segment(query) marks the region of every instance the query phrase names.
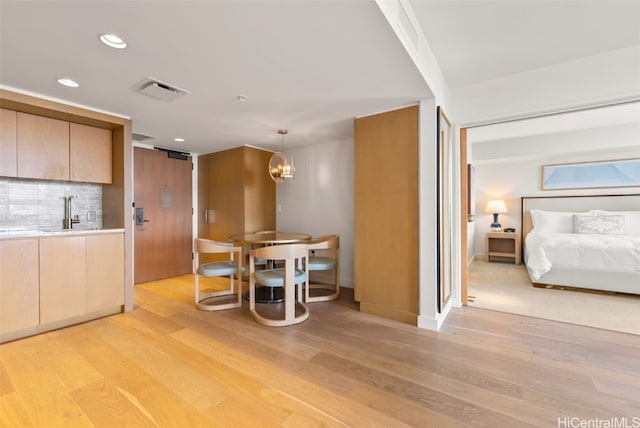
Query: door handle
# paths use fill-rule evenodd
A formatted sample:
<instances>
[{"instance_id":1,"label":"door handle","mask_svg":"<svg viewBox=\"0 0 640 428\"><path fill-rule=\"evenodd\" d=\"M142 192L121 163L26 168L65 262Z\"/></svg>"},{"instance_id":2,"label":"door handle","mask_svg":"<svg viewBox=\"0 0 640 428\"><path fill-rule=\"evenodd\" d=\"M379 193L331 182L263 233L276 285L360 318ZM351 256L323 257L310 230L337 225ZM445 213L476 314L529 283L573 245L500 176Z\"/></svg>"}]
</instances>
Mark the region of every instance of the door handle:
<instances>
[{"instance_id":1,"label":"door handle","mask_svg":"<svg viewBox=\"0 0 640 428\"><path fill-rule=\"evenodd\" d=\"M210 209L206 209L205 211L204 209L204 222L207 223L214 223L214 210Z\"/></svg>"},{"instance_id":2,"label":"door handle","mask_svg":"<svg viewBox=\"0 0 640 428\"><path fill-rule=\"evenodd\" d=\"M135 224L136 226L140 226L144 223L146 222L150 222L150 220L146 219L144 219L143 208L136 208L135 215Z\"/></svg>"}]
</instances>

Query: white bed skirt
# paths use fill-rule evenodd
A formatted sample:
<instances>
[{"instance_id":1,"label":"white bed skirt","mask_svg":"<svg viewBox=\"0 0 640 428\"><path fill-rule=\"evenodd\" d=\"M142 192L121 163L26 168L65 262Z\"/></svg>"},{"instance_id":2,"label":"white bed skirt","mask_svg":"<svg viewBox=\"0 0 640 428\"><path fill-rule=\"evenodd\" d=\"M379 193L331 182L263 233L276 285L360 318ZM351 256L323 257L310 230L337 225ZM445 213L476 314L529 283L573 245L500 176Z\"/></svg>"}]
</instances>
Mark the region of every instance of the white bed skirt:
<instances>
[{"instance_id":1,"label":"white bed skirt","mask_svg":"<svg viewBox=\"0 0 640 428\"><path fill-rule=\"evenodd\" d=\"M553 266L551 270L540 277L535 283L601 290L635 294L640 294L640 272L619 272L557 266Z\"/></svg>"}]
</instances>

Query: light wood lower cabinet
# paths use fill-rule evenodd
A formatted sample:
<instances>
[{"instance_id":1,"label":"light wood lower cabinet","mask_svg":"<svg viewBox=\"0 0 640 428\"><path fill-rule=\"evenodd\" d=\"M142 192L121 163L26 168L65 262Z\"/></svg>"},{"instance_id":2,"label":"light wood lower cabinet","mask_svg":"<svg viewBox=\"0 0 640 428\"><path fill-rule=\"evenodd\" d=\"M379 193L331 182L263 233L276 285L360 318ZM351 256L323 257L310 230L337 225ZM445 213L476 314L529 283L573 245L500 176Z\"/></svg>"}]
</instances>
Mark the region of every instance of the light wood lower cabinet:
<instances>
[{"instance_id":1,"label":"light wood lower cabinet","mask_svg":"<svg viewBox=\"0 0 640 428\"><path fill-rule=\"evenodd\" d=\"M91 235L57 236L8 240L0 240L0 343L103 316L120 312L124 303L124 233L106 233Z\"/></svg>"},{"instance_id":2,"label":"light wood lower cabinet","mask_svg":"<svg viewBox=\"0 0 640 428\"><path fill-rule=\"evenodd\" d=\"M124 234L118 233L77 236L40 238L40 324L56 322L119 307L124 304Z\"/></svg>"},{"instance_id":3,"label":"light wood lower cabinet","mask_svg":"<svg viewBox=\"0 0 640 428\"><path fill-rule=\"evenodd\" d=\"M0 241L0 336L12 332L37 327L39 323L39 296L38 241L37 237L28 239L8 240Z\"/></svg>"},{"instance_id":4,"label":"light wood lower cabinet","mask_svg":"<svg viewBox=\"0 0 640 428\"><path fill-rule=\"evenodd\" d=\"M107 309L122 305L124 301L124 243L122 234L107 234L105 235L91 235L86 237L86 282L87 312L93 312Z\"/></svg>"},{"instance_id":5,"label":"light wood lower cabinet","mask_svg":"<svg viewBox=\"0 0 640 428\"><path fill-rule=\"evenodd\" d=\"M83 315L87 311L86 298L86 236L73 236L71 237L53 237L40 239L40 323L45 324Z\"/></svg>"}]
</instances>

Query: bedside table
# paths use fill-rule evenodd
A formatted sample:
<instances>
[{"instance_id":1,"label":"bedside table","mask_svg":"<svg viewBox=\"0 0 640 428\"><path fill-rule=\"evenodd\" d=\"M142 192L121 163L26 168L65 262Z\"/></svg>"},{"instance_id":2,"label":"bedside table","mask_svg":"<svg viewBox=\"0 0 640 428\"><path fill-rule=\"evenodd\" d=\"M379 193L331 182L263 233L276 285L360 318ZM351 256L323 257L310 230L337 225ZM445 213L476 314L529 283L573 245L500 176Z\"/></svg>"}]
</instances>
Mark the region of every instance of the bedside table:
<instances>
[{"instance_id":1,"label":"bedside table","mask_svg":"<svg viewBox=\"0 0 640 428\"><path fill-rule=\"evenodd\" d=\"M521 252L520 237L519 233L493 232L488 232L486 235L486 247L487 261L491 263L491 257L513 258L515 264L517 265L521 264Z\"/></svg>"}]
</instances>

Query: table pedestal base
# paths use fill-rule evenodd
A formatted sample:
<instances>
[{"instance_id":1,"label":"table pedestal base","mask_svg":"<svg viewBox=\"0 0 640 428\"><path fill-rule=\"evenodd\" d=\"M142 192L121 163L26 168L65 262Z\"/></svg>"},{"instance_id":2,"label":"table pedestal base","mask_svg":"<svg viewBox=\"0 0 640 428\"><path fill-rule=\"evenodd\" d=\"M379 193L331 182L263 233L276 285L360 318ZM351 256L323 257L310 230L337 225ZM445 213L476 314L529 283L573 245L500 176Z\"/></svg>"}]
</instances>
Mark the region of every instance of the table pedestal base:
<instances>
[{"instance_id":1,"label":"table pedestal base","mask_svg":"<svg viewBox=\"0 0 640 428\"><path fill-rule=\"evenodd\" d=\"M260 287L256 287L255 293L255 299L256 303L282 303L284 300L284 292L283 288L279 287L270 287L262 286ZM244 294L244 298L249 301L249 294L248 292Z\"/></svg>"}]
</instances>

